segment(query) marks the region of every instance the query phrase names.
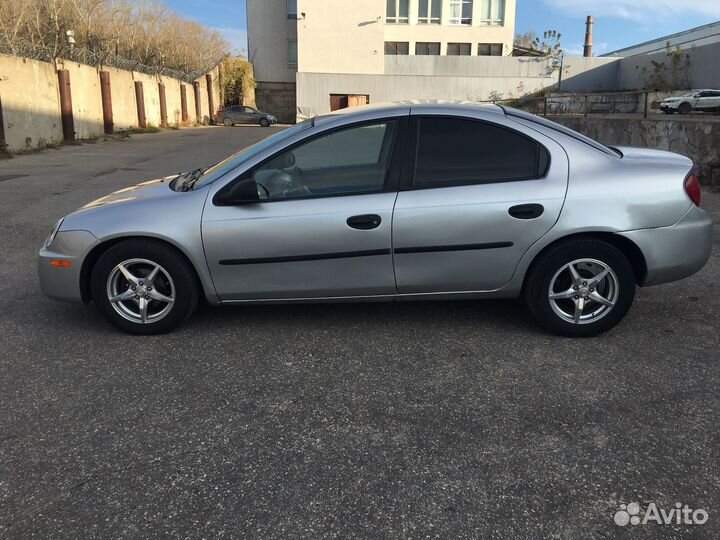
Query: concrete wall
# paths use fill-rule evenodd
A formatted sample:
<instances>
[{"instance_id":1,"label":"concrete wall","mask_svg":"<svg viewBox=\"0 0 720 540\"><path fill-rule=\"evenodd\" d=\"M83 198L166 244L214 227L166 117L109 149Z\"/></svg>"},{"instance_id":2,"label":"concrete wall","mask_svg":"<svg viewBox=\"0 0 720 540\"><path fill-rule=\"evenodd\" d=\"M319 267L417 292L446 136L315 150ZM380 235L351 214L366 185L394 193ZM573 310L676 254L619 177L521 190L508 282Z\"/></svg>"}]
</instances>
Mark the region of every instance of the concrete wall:
<instances>
[{"instance_id":1,"label":"concrete wall","mask_svg":"<svg viewBox=\"0 0 720 540\"><path fill-rule=\"evenodd\" d=\"M88 139L103 133L103 118L99 76L96 68L90 66L64 61L66 62L58 62L58 66L68 70L71 82L71 89L74 123L76 138L81 139Z\"/></svg>"},{"instance_id":2,"label":"concrete wall","mask_svg":"<svg viewBox=\"0 0 720 540\"><path fill-rule=\"evenodd\" d=\"M58 81L54 65L15 57L0 55L0 98L2 105L6 143L11 150L40 147L45 143L58 143L63 137L60 115Z\"/></svg>"},{"instance_id":3,"label":"concrete wall","mask_svg":"<svg viewBox=\"0 0 720 540\"><path fill-rule=\"evenodd\" d=\"M134 73L134 81L142 82L143 88L143 97L144 101L146 122L148 127L155 126L159 126L161 122L160 118L160 110L159 91L157 83L157 77L141 73Z\"/></svg>"},{"instance_id":4,"label":"concrete wall","mask_svg":"<svg viewBox=\"0 0 720 540\"><path fill-rule=\"evenodd\" d=\"M645 113L646 101L647 96L647 113L652 114L660 113L659 107L662 100L677 93L675 92L643 92L633 91L630 92L594 93L581 96L576 94L552 92L542 97L531 97L521 101L521 108L535 114L562 115L611 114L636 114L641 115Z\"/></svg>"},{"instance_id":5,"label":"concrete wall","mask_svg":"<svg viewBox=\"0 0 720 540\"><path fill-rule=\"evenodd\" d=\"M612 145L646 147L667 150L685 155L691 158L701 167L703 184L710 184L710 170L712 166L720 166L720 123L698 118L663 120L649 120L614 118L591 118L564 116L557 116L549 118L605 144Z\"/></svg>"},{"instance_id":6,"label":"concrete wall","mask_svg":"<svg viewBox=\"0 0 720 540\"><path fill-rule=\"evenodd\" d=\"M189 120L195 122L195 103L192 85L167 77L153 76L142 73L125 71L112 68L97 68L65 60L58 60L57 65L11 56L0 55L0 98L6 142L10 150L17 151L57 143L63 140L57 72L55 67L69 71L75 133L77 139L93 138L104 134L103 112L99 76L100 69L109 72L110 76L114 126L116 131L138 127L137 109L134 82L139 80L143 82L146 122L150 125L159 126L161 122L159 90L158 82L165 83L168 124L181 123L180 84L186 85ZM213 99L216 110L222 106L219 71L217 67L211 70ZM200 84L203 116L210 116L206 79L204 75L198 79Z\"/></svg>"},{"instance_id":7,"label":"concrete wall","mask_svg":"<svg viewBox=\"0 0 720 540\"><path fill-rule=\"evenodd\" d=\"M167 119L168 123L172 125L179 125L182 121L182 114L180 93L181 81L171 78L162 76L159 80L164 84L166 97Z\"/></svg>"},{"instance_id":8,"label":"concrete wall","mask_svg":"<svg viewBox=\"0 0 720 540\"><path fill-rule=\"evenodd\" d=\"M461 100L482 101L518 97L557 86L559 72L553 70L551 60L543 58L501 57L460 57L398 56L385 58L385 75L377 74L364 75L356 74L297 73L297 106L299 119L330 111L330 94L369 94L371 103L408 100ZM567 61L565 74L569 77L563 83L563 88L588 91L604 89L600 81L593 76L582 74L598 69L616 69L617 59L574 58Z\"/></svg>"},{"instance_id":9,"label":"concrete wall","mask_svg":"<svg viewBox=\"0 0 720 540\"><path fill-rule=\"evenodd\" d=\"M126 130L138 125L134 85L134 73L114 68L102 68L109 72L111 84L111 93L113 100L113 117L114 125L116 130Z\"/></svg>"},{"instance_id":10,"label":"concrete wall","mask_svg":"<svg viewBox=\"0 0 720 540\"><path fill-rule=\"evenodd\" d=\"M296 85L293 83L278 83L258 82L255 91L255 100L257 108L261 111L270 113L276 116L279 122L288 123L296 122Z\"/></svg>"},{"instance_id":11,"label":"concrete wall","mask_svg":"<svg viewBox=\"0 0 720 540\"><path fill-rule=\"evenodd\" d=\"M617 58L611 58L593 57L589 58L579 57L565 57L562 81L559 86L562 91L575 92L607 91L618 90L618 85L620 64L621 60Z\"/></svg>"}]
</instances>

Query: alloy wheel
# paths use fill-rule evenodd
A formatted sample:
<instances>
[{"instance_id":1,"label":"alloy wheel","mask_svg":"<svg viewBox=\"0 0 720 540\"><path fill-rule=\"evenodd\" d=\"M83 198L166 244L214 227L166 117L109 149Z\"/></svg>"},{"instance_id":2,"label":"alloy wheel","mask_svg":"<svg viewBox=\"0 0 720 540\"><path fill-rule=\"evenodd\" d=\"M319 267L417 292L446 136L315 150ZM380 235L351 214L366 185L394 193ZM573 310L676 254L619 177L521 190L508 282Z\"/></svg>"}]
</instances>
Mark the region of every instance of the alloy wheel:
<instances>
[{"instance_id":1,"label":"alloy wheel","mask_svg":"<svg viewBox=\"0 0 720 540\"><path fill-rule=\"evenodd\" d=\"M555 314L565 321L579 325L593 323L604 317L613 309L619 298L619 281L617 275L607 264L595 259L585 258L573 260L561 267L552 278L548 290L548 300Z\"/></svg>"},{"instance_id":2,"label":"alloy wheel","mask_svg":"<svg viewBox=\"0 0 720 540\"><path fill-rule=\"evenodd\" d=\"M160 265L147 259L136 258L126 260L115 266L109 274L106 287L107 298L115 311L125 319L135 323L145 324L157 322L169 314L175 301L175 285L169 273Z\"/></svg>"}]
</instances>

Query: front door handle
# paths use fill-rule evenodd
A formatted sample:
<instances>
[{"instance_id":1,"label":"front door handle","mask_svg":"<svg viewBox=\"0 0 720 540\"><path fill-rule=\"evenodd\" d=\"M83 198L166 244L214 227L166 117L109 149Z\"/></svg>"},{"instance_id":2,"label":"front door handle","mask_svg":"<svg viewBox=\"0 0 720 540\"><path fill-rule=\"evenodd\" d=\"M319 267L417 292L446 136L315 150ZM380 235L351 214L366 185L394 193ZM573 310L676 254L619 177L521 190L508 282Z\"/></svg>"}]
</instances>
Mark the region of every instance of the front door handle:
<instances>
[{"instance_id":1,"label":"front door handle","mask_svg":"<svg viewBox=\"0 0 720 540\"><path fill-rule=\"evenodd\" d=\"M352 228L362 230L368 230L377 228L380 225L382 220L380 216L375 214L368 214L364 215L351 216L347 220L347 225Z\"/></svg>"},{"instance_id":2,"label":"front door handle","mask_svg":"<svg viewBox=\"0 0 720 540\"><path fill-rule=\"evenodd\" d=\"M533 219L541 216L544 211L544 207L540 204L525 204L521 205L517 205L512 207L508 210L509 215L515 218L520 219Z\"/></svg>"}]
</instances>

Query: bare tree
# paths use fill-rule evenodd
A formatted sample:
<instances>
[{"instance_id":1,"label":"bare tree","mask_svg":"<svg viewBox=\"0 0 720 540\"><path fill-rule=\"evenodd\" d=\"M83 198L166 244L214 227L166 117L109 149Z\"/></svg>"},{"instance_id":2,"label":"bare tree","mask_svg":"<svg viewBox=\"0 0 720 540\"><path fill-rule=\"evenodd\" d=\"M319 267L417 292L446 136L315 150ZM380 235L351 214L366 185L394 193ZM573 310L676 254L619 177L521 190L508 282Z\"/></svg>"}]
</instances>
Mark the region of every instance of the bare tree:
<instances>
[{"instance_id":1,"label":"bare tree","mask_svg":"<svg viewBox=\"0 0 720 540\"><path fill-rule=\"evenodd\" d=\"M168 68L188 73L207 69L221 60L231 47L217 32L170 11L161 1L151 0L0 0L0 47L9 53L21 55L29 48L41 48L54 58L70 55L67 31L73 31L76 48L104 61L109 57L119 57L160 70Z\"/></svg>"}]
</instances>

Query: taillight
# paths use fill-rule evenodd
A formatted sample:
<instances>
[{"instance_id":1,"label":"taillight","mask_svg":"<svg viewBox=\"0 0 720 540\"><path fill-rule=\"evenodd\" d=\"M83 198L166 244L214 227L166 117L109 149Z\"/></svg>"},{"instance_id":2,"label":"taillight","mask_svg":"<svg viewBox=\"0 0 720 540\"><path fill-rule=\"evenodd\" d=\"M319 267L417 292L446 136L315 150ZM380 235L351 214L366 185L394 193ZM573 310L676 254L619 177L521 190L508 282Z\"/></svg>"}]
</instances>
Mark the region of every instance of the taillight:
<instances>
[{"instance_id":1,"label":"taillight","mask_svg":"<svg viewBox=\"0 0 720 540\"><path fill-rule=\"evenodd\" d=\"M687 177L684 184L685 191L691 200L696 206L700 206L701 200L701 191L699 179L696 171L692 171Z\"/></svg>"}]
</instances>

